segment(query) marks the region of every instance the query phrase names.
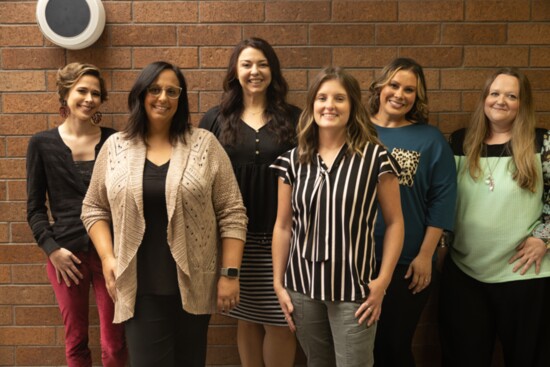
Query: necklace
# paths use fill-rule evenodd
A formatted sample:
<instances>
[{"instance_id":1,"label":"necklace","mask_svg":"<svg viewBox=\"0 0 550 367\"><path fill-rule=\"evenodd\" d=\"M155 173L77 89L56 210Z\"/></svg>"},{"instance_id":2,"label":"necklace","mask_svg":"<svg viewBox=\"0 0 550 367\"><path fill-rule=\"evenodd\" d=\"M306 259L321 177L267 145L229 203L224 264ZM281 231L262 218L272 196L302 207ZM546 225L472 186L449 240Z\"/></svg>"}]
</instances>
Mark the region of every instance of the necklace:
<instances>
[{"instance_id":1,"label":"necklace","mask_svg":"<svg viewBox=\"0 0 550 367\"><path fill-rule=\"evenodd\" d=\"M487 160L487 166L489 173L485 179L485 184L488 185L490 193L491 192L493 192L495 187L495 180L493 174L493 173L496 169L502 156L503 156L504 152L508 150L508 145L506 144L503 148L494 166L494 167L491 168L488 158L488 152L487 145L485 145L485 156Z\"/></svg>"}]
</instances>

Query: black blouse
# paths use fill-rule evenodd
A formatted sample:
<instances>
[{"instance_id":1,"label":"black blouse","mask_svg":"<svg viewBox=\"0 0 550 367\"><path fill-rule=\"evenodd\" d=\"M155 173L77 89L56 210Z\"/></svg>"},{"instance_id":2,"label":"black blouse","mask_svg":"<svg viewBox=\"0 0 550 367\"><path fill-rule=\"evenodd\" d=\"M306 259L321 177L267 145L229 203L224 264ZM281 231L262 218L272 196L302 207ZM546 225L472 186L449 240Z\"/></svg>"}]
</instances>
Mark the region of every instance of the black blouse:
<instances>
[{"instance_id":1,"label":"black blouse","mask_svg":"<svg viewBox=\"0 0 550 367\"><path fill-rule=\"evenodd\" d=\"M71 149L63 142L57 127L34 135L30 140L28 145L26 165L27 171L27 220L37 243L43 249L47 255L61 247L66 248L72 252L86 251L90 243L88 235L80 219L82 203L88 187L88 183L83 177L73 159ZM116 131L102 126L100 142L95 146L95 156L96 158L106 139ZM54 223L50 224L46 203L47 199L50 212Z\"/></svg>"},{"instance_id":2,"label":"black blouse","mask_svg":"<svg viewBox=\"0 0 550 367\"><path fill-rule=\"evenodd\" d=\"M269 122L261 128L257 130L241 121L241 125L238 143L230 146L226 145L224 147L231 161L243 198L249 220L248 225L248 233L267 234L266 241L270 243L277 210L277 174L268 167L275 161L278 156L295 146L291 142L278 143L275 136L268 128ZM222 127L218 118L219 112L219 107L215 107L206 112L199 126L210 131L219 138L221 134ZM293 105L292 124L296 126L301 110Z\"/></svg>"}]
</instances>

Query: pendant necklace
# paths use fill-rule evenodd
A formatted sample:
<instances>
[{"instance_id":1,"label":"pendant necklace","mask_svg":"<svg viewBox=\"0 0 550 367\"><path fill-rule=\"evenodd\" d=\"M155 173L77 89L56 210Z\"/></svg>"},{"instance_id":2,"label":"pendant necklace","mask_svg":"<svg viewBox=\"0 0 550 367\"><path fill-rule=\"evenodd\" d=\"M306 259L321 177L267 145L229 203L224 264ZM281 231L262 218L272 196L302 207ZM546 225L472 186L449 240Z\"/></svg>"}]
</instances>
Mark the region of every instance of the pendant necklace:
<instances>
[{"instance_id":1,"label":"pendant necklace","mask_svg":"<svg viewBox=\"0 0 550 367\"><path fill-rule=\"evenodd\" d=\"M508 146L506 143L505 147L503 147L501 152L493 168L492 169L489 163L489 159L487 145L485 145L485 156L487 160L487 168L489 172L489 173L485 179L485 184L488 185L490 193L491 192L493 192L495 187L495 180L493 174L493 173L496 169L499 163L499 162L503 155L505 150L508 150Z\"/></svg>"}]
</instances>

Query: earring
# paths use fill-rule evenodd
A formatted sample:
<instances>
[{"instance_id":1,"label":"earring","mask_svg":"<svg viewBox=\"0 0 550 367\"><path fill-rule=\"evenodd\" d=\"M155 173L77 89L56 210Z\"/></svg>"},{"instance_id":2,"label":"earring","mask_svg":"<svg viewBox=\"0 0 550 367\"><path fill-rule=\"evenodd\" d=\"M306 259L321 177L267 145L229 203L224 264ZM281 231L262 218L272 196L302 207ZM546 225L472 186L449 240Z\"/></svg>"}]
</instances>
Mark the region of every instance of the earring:
<instances>
[{"instance_id":1,"label":"earring","mask_svg":"<svg viewBox=\"0 0 550 367\"><path fill-rule=\"evenodd\" d=\"M91 120L91 124L95 126L99 125L102 119L102 113L98 111L92 115Z\"/></svg>"},{"instance_id":2,"label":"earring","mask_svg":"<svg viewBox=\"0 0 550 367\"><path fill-rule=\"evenodd\" d=\"M61 105L59 109L59 113L62 118L65 119L70 115L70 109L68 108L66 100L62 100L61 103Z\"/></svg>"}]
</instances>

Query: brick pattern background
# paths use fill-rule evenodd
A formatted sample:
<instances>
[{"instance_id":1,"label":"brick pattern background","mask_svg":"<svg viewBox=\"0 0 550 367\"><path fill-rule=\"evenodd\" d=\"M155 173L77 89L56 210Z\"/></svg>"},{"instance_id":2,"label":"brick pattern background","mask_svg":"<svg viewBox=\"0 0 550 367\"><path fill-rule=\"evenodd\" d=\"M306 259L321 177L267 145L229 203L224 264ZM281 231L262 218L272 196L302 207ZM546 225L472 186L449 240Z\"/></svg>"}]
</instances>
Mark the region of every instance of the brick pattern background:
<instances>
[{"instance_id":1,"label":"brick pattern background","mask_svg":"<svg viewBox=\"0 0 550 367\"><path fill-rule=\"evenodd\" d=\"M76 51L63 50L42 37L35 20L36 1L0 0L0 366L51 366L64 364L63 330L54 295L45 275L45 257L35 244L25 220L25 152L29 136L60 123L54 80L57 68L72 61L91 62L102 68L111 98L103 107L105 125L119 128L125 123L127 94L139 70L148 63L160 59L174 62L183 69L189 84L189 94L193 122L197 123L204 112L218 102L225 68L232 47L244 37L257 36L265 38L275 46L291 88L289 98L292 103L303 107L308 83L319 69L330 64L346 67L358 78L364 90L380 68L396 56L413 57L424 66L427 76L431 109L430 122L446 133L466 125L485 78L497 66L518 66L526 72L533 84L539 126L550 126L550 2L546 0L444 0L436 1L394 0L222 1L104 1L107 23L104 33L92 47ZM208 364L226 366L239 364L236 346L235 323L226 317L214 316L209 336ZM420 366L438 366L439 353L435 320L436 306L434 296L417 330L414 347ZM93 306L89 311L92 322L91 337L95 361L99 361L97 314ZM494 366L502 365L497 357Z\"/></svg>"}]
</instances>

